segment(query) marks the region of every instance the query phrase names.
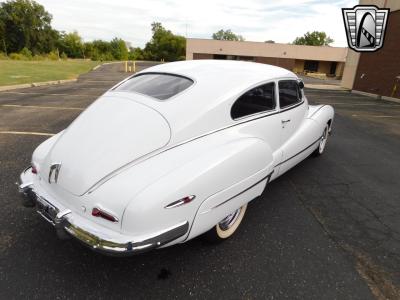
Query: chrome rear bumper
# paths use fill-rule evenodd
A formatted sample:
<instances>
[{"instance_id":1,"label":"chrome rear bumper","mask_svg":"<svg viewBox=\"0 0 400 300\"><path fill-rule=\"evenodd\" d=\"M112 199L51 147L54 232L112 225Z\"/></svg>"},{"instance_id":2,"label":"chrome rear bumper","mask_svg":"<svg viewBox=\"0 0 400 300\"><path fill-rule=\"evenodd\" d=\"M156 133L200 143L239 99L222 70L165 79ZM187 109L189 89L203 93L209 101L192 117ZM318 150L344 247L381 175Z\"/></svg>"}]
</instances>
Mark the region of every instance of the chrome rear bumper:
<instances>
[{"instance_id":1,"label":"chrome rear bumper","mask_svg":"<svg viewBox=\"0 0 400 300\"><path fill-rule=\"evenodd\" d=\"M122 255L120 256L132 255L148 251L152 249L158 248L173 241L186 234L189 229L189 224L187 221L181 222L169 228L144 237L136 238L131 236L127 236L96 224L74 213L69 208L63 208L59 205L52 203L40 195L35 191L33 182L26 180L26 172L30 172L30 168L26 168L21 175L18 185L18 189L22 196L23 205L27 207L36 207L37 212L47 221L55 227L58 236L62 239L68 238L72 236L92 249L101 253L111 255Z\"/></svg>"}]
</instances>

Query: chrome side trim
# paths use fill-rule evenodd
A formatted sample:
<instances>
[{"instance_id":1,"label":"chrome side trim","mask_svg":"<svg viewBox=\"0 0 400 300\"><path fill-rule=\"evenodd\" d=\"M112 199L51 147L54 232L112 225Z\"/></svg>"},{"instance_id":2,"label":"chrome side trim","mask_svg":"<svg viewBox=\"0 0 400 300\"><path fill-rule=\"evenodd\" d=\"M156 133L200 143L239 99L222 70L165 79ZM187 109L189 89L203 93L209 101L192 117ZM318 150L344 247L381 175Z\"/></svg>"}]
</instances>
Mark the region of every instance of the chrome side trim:
<instances>
[{"instance_id":1,"label":"chrome side trim","mask_svg":"<svg viewBox=\"0 0 400 300\"><path fill-rule=\"evenodd\" d=\"M311 147L315 145L315 144L321 140L322 136L320 137L315 141L305 148L300 151L294 155L285 160L274 166L275 167L277 167L285 163L299 155L310 148Z\"/></svg>"},{"instance_id":2,"label":"chrome side trim","mask_svg":"<svg viewBox=\"0 0 400 300\"><path fill-rule=\"evenodd\" d=\"M244 190L233 196L213 207L209 210L207 212L211 210L215 209L223 205L229 201L241 195L249 190L259 184L263 181L267 179L266 185L267 184L269 183L272 176L274 172L274 170L266 176L261 179Z\"/></svg>"},{"instance_id":3,"label":"chrome side trim","mask_svg":"<svg viewBox=\"0 0 400 300\"><path fill-rule=\"evenodd\" d=\"M327 105L320 105L320 107L313 112L312 115L308 116L307 118L311 119L315 114L325 106Z\"/></svg>"}]
</instances>

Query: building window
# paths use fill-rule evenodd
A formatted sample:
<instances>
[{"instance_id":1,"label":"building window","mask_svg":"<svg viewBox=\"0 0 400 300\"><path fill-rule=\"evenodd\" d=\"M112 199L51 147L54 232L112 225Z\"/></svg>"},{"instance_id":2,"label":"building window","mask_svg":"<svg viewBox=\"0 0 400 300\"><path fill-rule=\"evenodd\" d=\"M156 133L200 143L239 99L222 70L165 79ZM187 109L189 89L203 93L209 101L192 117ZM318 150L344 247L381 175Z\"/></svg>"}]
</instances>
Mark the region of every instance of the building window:
<instances>
[{"instance_id":1,"label":"building window","mask_svg":"<svg viewBox=\"0 0 400 300\"><path fill-rule=\"evenodd\" d=\"M248 91L237 99L233 105L231 111L231 118L236 119L246 116L261 112L275 109L276 105L275 94L275 83L269 83L257 87L252 89Z\"/></svg>"},{"instance_id":2,"label":"building window","mask_svg":"<svg viewBox=\"0 0 400 300\"><path fill-rule=\"evenodd\" d=\"M304 70L306 71L313 72L317 72L318 70L319 63L318 61L314 61L306 60L304 64Z\"/></svg>"},{"instance_id":3,"label":"building window","mask_svg":"<svg viewBox=\"0 0 400 300\"><path fill-rule=\"evenodd\" d=\"M330 73L331 75L335 75L336 74L337 62L332 62L331 65L330 69Z\"/></svg>"},{"instance_id":4,"label":"building window","mask_svg":"<svg viewBox=\"0 0 400 300\"><path fill-rule=\"evenodd\" d=\"M285 80L283 81L279 81L279 94L280 108L284 108L295 104L300 102L301 100L301 92L297 81L293 80Z\"/></svg>"},{"instance_id":5,"label":"building window","mask_svg":"<svg viewBox=\"0 0 400 300\"><path fill-rule=\"evenodd\" d=\"M255 61L255 58L252 56L244 56L230 55L214 54L214 59L231 60L249 61Z\"/></svg>"}]
</instances>

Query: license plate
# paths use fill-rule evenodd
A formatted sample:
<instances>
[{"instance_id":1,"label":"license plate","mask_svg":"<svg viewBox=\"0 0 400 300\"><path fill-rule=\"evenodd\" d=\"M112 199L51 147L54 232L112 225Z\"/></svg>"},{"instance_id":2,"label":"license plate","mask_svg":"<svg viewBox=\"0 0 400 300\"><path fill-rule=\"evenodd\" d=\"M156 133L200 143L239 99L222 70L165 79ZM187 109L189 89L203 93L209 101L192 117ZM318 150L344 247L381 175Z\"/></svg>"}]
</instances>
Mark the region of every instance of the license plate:
<instances>
[{"instance_id":1,"label":"license plate","mask_svg":"<svg viewBox=\"0 0 400 300\"><path fill-rule=\"evenodd\" d=\"M36 208L38 213L48 221L53 224L54 224L54 221L58 212L57 208L52 205L43 198L42 197L38 197L36 203Z\"/></svg>"}]
</instances>

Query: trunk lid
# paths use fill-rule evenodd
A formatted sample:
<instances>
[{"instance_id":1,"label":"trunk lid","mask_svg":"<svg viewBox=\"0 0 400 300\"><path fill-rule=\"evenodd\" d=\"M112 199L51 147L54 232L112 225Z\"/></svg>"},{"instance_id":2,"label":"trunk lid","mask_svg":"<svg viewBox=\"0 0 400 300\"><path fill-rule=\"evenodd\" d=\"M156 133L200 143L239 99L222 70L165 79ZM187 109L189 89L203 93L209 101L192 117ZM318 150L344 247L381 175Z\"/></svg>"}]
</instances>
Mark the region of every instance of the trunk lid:
<instances>
[{"instance_id":1,"label":"trunk lid","mask_svg":"<svg viewBox=\"0 0 400 300\"><path fill-rule=\"evenodd\" d=\"M53 164L61 164L56 184L74 195L83 195L91 187L101 179L115 170L140 157L163 147L169 142L171 134L169 124L161 114L153 109L128 98L124 98L120 96L104 96L95 102L76 119L59 139L48 154L41 169L45 171L45 179L47 183L50 175L50 169ZM55 182L55 171L50 179Z\"/></svg>"}]
</instances>

